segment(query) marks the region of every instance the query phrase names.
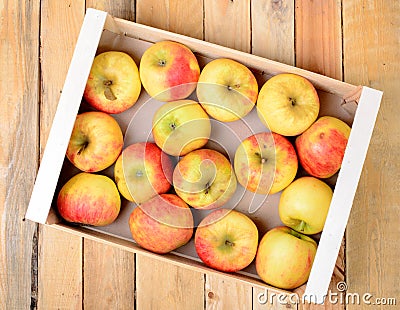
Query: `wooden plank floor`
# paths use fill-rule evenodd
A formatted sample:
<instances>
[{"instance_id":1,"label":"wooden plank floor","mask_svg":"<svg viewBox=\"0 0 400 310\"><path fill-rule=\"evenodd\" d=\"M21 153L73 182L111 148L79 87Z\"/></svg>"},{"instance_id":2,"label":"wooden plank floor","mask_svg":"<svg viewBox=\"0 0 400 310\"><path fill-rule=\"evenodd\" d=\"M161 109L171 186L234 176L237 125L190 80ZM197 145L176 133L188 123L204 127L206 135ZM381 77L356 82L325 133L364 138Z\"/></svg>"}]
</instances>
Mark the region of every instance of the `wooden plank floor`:
<instances>
[{"instance_id":1,"label":"wooden plank floor","mask_svg":"<svg viewBox=\"0 0 400 310\"><path fill-rule=\"evenodd\" d=\"M169 264L42 226L23 220L37 170L86 8L91 7L109 11L112 15L227 46L320 73L355 84L367 85L384 91L384 97L351 215L340 257L340 266L332 278L332 289L341 279L346 281L349 293L371 294L370 303L380 298L395 298L400 305L400 245L398 238L400 231L400 135L400 106L398 102L400 95L400 1L382 0L223 0L45 0L28 1L0 0L1 61L0 104L0 309L240 309L321 308L316 306L298 305L260 304L257 299L260 289L237 282L176 267ZM345 304L329 303L324 308L344 309ZM361 307L357 305L346 305L350 309Z\"/></svg>"}]
</instances>

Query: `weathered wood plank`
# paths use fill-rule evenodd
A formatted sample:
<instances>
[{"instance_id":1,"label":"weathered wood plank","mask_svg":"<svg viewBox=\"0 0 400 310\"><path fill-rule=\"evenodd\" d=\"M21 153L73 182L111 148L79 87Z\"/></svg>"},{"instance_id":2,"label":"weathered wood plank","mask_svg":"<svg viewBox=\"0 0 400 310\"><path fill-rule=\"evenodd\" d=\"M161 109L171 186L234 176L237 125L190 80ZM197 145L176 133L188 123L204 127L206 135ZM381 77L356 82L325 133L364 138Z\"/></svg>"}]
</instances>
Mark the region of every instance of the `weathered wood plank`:
<instances>
[{"instance_id":1,"label":"weathered wood plank","mask_svg":"<svg viewBox=\"0 0 400 310\"><path fill-rule=\"evenodd\" d=\"M133 309L135 304L135 271L134 262L135 254L130 252L119 249L116 247L89 240L84 238L84 260L83 264L84 276L84 291L83 301L85 309Z\"/></svg>"},{"instance_id":2,"label":"weathered wood plank","mask_svg":"<svg viewBox=\"0 0 400 310\"><path fill-rule=\"evenodd\" d=\"M270 310L297 309L297 303L298 299L296 294L292 293L284 293L280 291L272 289L263 289L259 287L253 287L253 305L252 310Z\"/></svg>"},{"instance_id":3,"label":"weathered wood plank","mask_svg":"<svg viewBox=\"0 0 400 310\"><path fill-rule=\"evenodd\" d=\"M295 25L294 12L294 0L281 0L277 1L265 0L251 2L252 41L252 54L253 54L291 65L294 65L295 53L294 49L295 45L294 34Z\"/></svg>"},{"instance_id":4,"label":"weathered wood plank","mask_svg":"<svg viewBox=\"0 0 400 310\"><path fill-rule=\"evenodd\" d=\"M40 233L38 274L38 309L82 309L82 302L83 298L82 289L82 238L55 229L50 226L41 226Z\"/></svg>"},{"instance_id":5,"label":"weathered wood plank","mask_svg":"<svg viewBox=\"0 0 400 310\"><path fill-rule=\"evenodd\" d=\"M315 1L311 0L296 0L296 7L295 11L296 21L295 29L296 37L296 66L331 77L342 80L342 51L341 28L341 0L335 0Z\"/></svg>"},{"instance_id":6,"label":"weathered wood plank","mask_svg":"<svg viewBox=\"0 0 400 310\"><path fill-rule=\"evenodd\" d=\"M251 33L250 10L250 0L221 0L217 1L211 0L204 0L204 22L205 40L214 43L246 52L250 52L251 48Z\"/></svg>"},{"instance_id":7,"label":"weathered wood plank","mask_svg":"<svg viewBox=\"0 0 400 310\"><path fill-rule=\"evenodd\" d=\"M33 239L37 227L34 223L23 220L31 193L37 168L38 148L38 128L39 74L39 57L38 53L39 37L39 2L13 1L6 0L1 2L0 11L0 28L2 77L0 81L1 106L0 123L0 204L0 309L29 309L31 302L31 266ZM34 295L33 304L36 304Z\"/></svg>"},{"instance_id":8,"label":"weathered wood plank","mask_svg":"<svg viewBox=\"0 0 400 310\"><path fill-rule=\"evenodd\" d=\"M135 21L135 1L127 0L86 0L86 8L92 8L105 11L111 14L112 16L132 21Z\"/></svg>"},{"instance_id":9,"label":"weathered wood plank","mask_svg":"<svg viewBox=\"0 0 400 310\"><path fill-rule=\"evenodd\" d=\"M137 22L140 23L158 28L178 33L203 40L203 0L193 0L189 1L173 0L167 0L163 1L157 0L137 0Z\"/></svg>"},{"instance_id":10,"label":"weathered wood plank","mask_svg":"<svg viewBox=\"0 0 400 310\"><path fill-rule=\"evenodd\" d=\"M41 0L41 88L40 123L40 144L41 154L44 149L62 88L83 19L85 7L85 1L61 1ZM42 226L39 232L39 270L38 309L82 309L82 238L70 235L53 229L49 227Z\"/></svg>"},{"instance_id":11,"label":"weathered wood plank","mask_svg":"<svg viewBox=\"0 0 400 310\"><path fill-rule=\"evenodd\" d=\"M206 305L206 309L242 309L246 310L252 308L252 287L249 285L245 285L235 280L227 280L220 277L216 275L206 275L205 295Z\"/></svg>"},{"instance_id":12,"label":"weathered wood plank","mask_svg":"<svg viewBox=\"0 0 400 310\"><path fill-rule=\"evenodd\" d=\"M157 261L137 253L136 258L136 295L137 309L204 309L204 275L199 272L178 267L166 262Z\"/></svg>"},{"instance_id":13,"label":"weathered wood plank","mask_svg":"<svg viewBox=\"0 0 400 310\"><path fill-rule=\"evenodd\" d=\"M370 86L384 91L383 99L356 196L350 218L346 236L346 279L349 292L368 293L372 295L370 301L375 302L377 298L397 298L397 305L400 299L399 273L400 267L400 246L398 239L400 232L399 219L400 185L399 181L400 161L400 139L398 134L400 127L398 117L400 110L398 99L400 95L399 80L400 62L400 2L375 0L365 1L348 0L343 2L344 66L344 77L347 82ZM354 309L358 306L348 305L348 309Z\"/></svg>"}]
</instances>

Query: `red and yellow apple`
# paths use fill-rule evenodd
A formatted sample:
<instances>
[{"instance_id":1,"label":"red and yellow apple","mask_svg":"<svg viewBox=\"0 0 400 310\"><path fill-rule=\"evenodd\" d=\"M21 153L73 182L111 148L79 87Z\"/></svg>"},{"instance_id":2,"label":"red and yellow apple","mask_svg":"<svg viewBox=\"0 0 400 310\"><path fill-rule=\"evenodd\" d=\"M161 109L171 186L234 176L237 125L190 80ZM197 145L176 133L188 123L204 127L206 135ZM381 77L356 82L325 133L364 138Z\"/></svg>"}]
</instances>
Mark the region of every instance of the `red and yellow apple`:
<instances>
[{"instance_id":1,"label":"red and yellow apple","mask_svg":"<svg viewBox=\"0 0 400 310\"><path fill-rule=\"evenodd\" d=\"M319 97L313 85L305 78L295 74L283 73L275 76L268 80L262 87L259 93L257 104L257 111L260 119L264 124L268 128L272 131L285 136L296 136L303 132L317 119L320 107Z\"/></svg>"},{"instance_id":2,"label":"red and yellow apple","mask_svg":"<svg viewBox=\"0 0 400 310\"><path fill-rule=\"evenodd\" d=\"M140 77L144 88L150 96L160 101L173 101L187 98L195 89L200 74L200 70L198 62L192 51L187 47L179 43L171 41L162 41L154 44L145 51L141 58L139 69L140 73Z\"/></svg>"},{"instance_id":3,"label":"red and yellow apple","mask_svg":"<svg viewBox=\"0 0 400 310\"><path fill-rule=\"evenodd\" d=\"M256 226L252 220L244 214L234 210L222 209L218 209L206 216L200 223L195 234L195 245L196 251L200 259L207 265L215 269L227 272L236 272L248 266L253 261L257 251L258 241L258 231Z\"/></svg>"},{"instance_id":4,"label":"red and yellow apple","mask_svg":"<svg viewBox=\"0 0 400 310\"><path fill-rule=\"evenodd\" d=\"M141 142L132 144L125 148L115 164L114 171L114 177L121 195L128 200L139 204L144 202L159 194L165 193L170 189L172 181L173 165L171 160L156 144L149 142Z\"/></svg>"},{"instance_id":5,"label":"red and yellow apple","mask_svg":"<svg viewBox=\"0 0 400 310\"><path fill-rule=\"evenodd\" d=\"M236 177L229 161L225 156L215 150L207 149L198 149L187 154L179 161L174 170L173 175L173 185L176 192L185 202L194 208L199 209L212 209L217 208L225 204L233 195L236 189L237 185Z\"/></svg>"},{"instance_id":6,"label":"red and yellow apple","mask_svg":"<svg viewBox=\"0 0 400 310\"><path fill-rule=\"evenodd\" d=\"M235 152L234 167L238 182L249 191L261 194L273 194L279 192L290 184L296 176L298 165L297 155L293 146L286 138L278 134L269 132L261 132L244 139Z\"/></svg>"},{"instance_id":7,"label":"red and yellow apple","mask_svg":"<svg viewBox=\"0 0 400 310\"><path fill-rule=\"evenodd\" d=\"M84 99L93 107L100 111L108 113L120 113L132 107L136 102L140 94L141 88L141 83L138 68L133 59L127 54L123 52L113 51L108 51L100 54L96 56L93 62L84 93Z\"/></svg>"},{"instance_id":8,"label":"red and yellow apple","mask_svg":"<svg viewBox=\"0 0 400 310\"><path fill-rule=\"evenodd\" d=\"M233 60L224 58L220 58L210 62L202 69L197 87L197 96L200 103L209 115L218 120L224 122L231 122L243 118L252 110L257 99L258 91L258 84L252 72L245 65Z\"/></svg>"},{"instance_id":9,"label":"red and yellow apple","mask_svg":"<svg viewBox=\"0 0 400 310\"><path fill-rule=\"evenodd\" d=\"M108 225L115 221L120 211L121 202L119 193L115 184L110 178L106 176L82 172L76 175L67 181L61 189L57 198L57 206L59 213L66 221L83 224L97 226L103 226Z\"/></svg>"},{"instance_id":10,"label":"red and yellow apple","mask_svg":"<svg viewBox=\"0 0 400 310\"><path fill-rule=\"evenodd\" d=\"M318 178L328 178L332 176L340 169L350 133L351 129L347 124L337 118L329 116L322 116L314 124L301 135L296 138L295 144L298 154L300 163L307 173Z\"/></svg>"},{"instance_id":11,"label":"red and yellow apple","mask_svg":"<svg viewBox=\"0 0 400 310\"><path fill-rule=\"evenodd\" d=\"M120 154L123 146L123 137L121 129L116 120L111 116L102 112L92 111L94 112L87 112L77 115L66 153L67 157L72 164L79 169L86 172L98 172L112 165L116 160Z\"/></svg>"},{"instance_id":12,"label":"red and yellow apple","mask_svg":"<svg viewBox=\"0 0 400 310\"><path fill-rule=\"evenodd\" d=\"M190 209L184 201L174 194L161 194L151 199L136 207L131 214L129 220L129 226L134 240L142 247L156 253L167 253L178 248L186 243L191 239L193 232L194 220Z\"/></svg>"},{"instance_id":13,"label":"red and yellow apple","mask_svg":"<svg viewBox=\"0 0 400 310\"><path fill-rule=\"evenodd\" d=\"M207 143L211 133L211 124L208 115L198 103L192 100L179 100L177 101L167 102L156 111L153 117L153 122L152 133L156 144L167 154L175 156L182 156L194 150L202 147Z\"/></svg>"},{"instance_id":14,"label":"red and yellow apple","mask_svg":"<svg viewBox=\"0 0 400 310\"><path fill-rule=\"evenodd\" d=\"M294 181L286 188L282 192L279 202L279 215L282 222L284 224L299 232L306 234L315 234L321 232L323 229L325 222L332 198L333 193L331 188L324 182L314 177L307 176L299 178Z\"/></svg>"},{"instance_id":15,"label":"red and yellow apple","mask_svg":"<svg viewBox=\"0 0 400 310\"><path fill-rule=\"evenodd\" d=\"M284 289L293 289L298 287L305 283L308 279L317 249L317 244L313 239L297 232L287 227L276 227L267 232L263 237L259 244L255 262L257 272L261 279L267 283L276 287Z\"/></svg>"}]
</instances>

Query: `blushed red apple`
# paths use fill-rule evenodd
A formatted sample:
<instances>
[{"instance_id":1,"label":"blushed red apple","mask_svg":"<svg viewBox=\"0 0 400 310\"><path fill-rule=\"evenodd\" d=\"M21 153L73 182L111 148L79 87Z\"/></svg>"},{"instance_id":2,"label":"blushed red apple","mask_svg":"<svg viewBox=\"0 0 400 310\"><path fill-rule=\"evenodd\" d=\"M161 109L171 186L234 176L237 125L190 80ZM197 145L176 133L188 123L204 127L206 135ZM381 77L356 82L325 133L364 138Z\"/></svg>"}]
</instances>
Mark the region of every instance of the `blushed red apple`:
<instances>
[{"instance_id":1,"label":"blushed red apple","mask_svg":"<svg viewBox=\"0 0 400 310\"><path fill-rule=\"evenodd\" d=\"M313 124L302 134L296 138L295 144L299 158L300 163L307 173L318 178L328 178L332 176L340 169L350 133L351 129L346 123L337 118L329 116L324 116L320 118Z\"/></svg>"},{"instance_id":2,"label":"blushed red apple","mask_svg":"<svg viewBox=\"0 0 400 310\"><path fill-rule=\"evenodd\" d=\"M238 271L248 266L253 260L257 252L258 238L258 231L256 226L252 220L244 214L234 210L222 209L218 209L206 216L200 223L195 234L195 245L196 251L202 261L207 265L215 269L227 272L233 272Z\"/></svg>"},{"instance_id":3,"label":"blushed red apple","mask_svg":"<svg viewBox=\"0 0 400 310\"><path fill-rule=\"evenodd\" d=\"M110 224L115 221L120 211L121 200L118 190L114 182L107 176L82 172L76 175L67 181L61 189L57 198L57 208L62 218L69 222L98 226L104 226Z\"/></svg>"},{"instance_id":4,"label":"blushed red apple","mask_svg":"<svg viewBox=\"0 0 400 310\"><path fill-rule=\"evenodd\" d=\"M200 74L200 70L198 62L192 51L184 45L173 41L160 41L149 47L144 53L141 58L139 69L140 73L140 77L144 88L150 96L160 101L173 101L187 98L195 89Z\"/></svg>"},{"instance_id":5,"label":"blushed red apple","mask_svg":"<svg viewBox=\"0 0 400 310\"><path fill-rule=\"evenodd\" d=\"M134 240L142 247L156 253L167 253L178 248L186 243L192 238L194 222L191 211L186 203L176 195L170 194L162 194L155 197L136 207L131 214L129 220L129 226Z\"/></svg>"},{"instance_id":6,"label":"blushed red apple","mask_svg":"<svg viewBox=\"0 0 400 310\"><path fill-rule=\"evenodd\" d=\"M235 172L239 183L249 191L261 194L273 194L282 190L292 182L296 175L298 167L298 159L294 148L288 139L278 134L269 132L261 132L244 139L235 152L234 165Z\"/></svg>"},{"instance_id":7,"label":"blushed red apple","mask_svg":"<svg viewBox=\"0 0 400 310\"><path fill-rule=\"evenodd\" d=\"M102 112L92 111L94 112L87 112L77 115L66 153L67 157L72 164L79 169L86 172L97 172L105 169L113 164L120 154L123 146L123 137L121 129L116 120L111 116Z\"/></svg>"}]
</instances>

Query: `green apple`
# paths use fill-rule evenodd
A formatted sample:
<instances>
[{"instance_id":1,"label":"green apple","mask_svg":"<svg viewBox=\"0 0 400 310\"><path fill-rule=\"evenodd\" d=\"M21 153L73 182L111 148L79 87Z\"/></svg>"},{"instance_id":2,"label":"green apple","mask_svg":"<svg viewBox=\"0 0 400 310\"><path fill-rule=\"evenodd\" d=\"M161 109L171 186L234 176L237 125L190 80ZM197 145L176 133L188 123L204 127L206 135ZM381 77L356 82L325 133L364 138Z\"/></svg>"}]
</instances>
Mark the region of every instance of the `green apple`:
<instances>
[{"instance_id":1,"label":"green apple","mask_svg":"<svg viewBox=\"0 0 400 310\"><path fill-rule=\"evenodd\" d=\"M153 122L152 133L156 144L167 154L175 156L182 156L196 149L203 147L208 141L211 131L211 124L208 115L198 103L192 100L180 100L164 103L155 113L153 117Z\"/></svg>"},{"instance_id":2,"label":"green apple","mask_svg":"<svg viewBox=\"0 0 400 310\"><path fill-rule=\"evenodd\" d=\"M279 203L279 215L282 222L286 225L299 232L306 234L315 234L321 232L323 229L333 194L332 189L324 182L314 177L306 176L307 177L302 177L294 181L282 192Z\"/></svg>"}]
</instances>

